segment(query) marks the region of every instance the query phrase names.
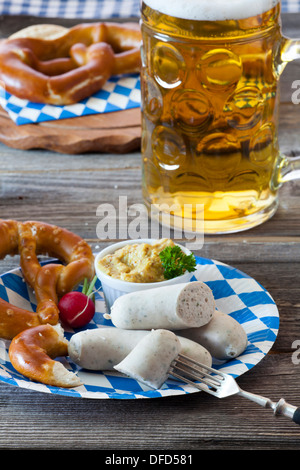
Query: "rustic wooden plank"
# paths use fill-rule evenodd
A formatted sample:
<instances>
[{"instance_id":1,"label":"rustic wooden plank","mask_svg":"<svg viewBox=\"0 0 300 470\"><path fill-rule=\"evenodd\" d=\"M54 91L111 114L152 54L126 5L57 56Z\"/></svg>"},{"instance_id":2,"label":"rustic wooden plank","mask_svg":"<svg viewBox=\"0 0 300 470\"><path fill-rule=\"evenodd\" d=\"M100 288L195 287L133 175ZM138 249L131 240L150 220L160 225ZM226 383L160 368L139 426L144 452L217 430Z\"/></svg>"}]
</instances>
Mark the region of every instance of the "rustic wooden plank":
<instances>
[{"instance_id":1,"label":"rustic wooden plank","mask_svg":"<svg viewBox=\"0 0 300 470\"><path fill-rule=\"evenodd\" d=\"M140 108L132 109L111 113L106 113L95 116L86 116L48 122L18 126L12 121L6 112L0 108L0 141L6 145L13 148L25 150L40 148L66 154L79 154L92 152L105 153L113 153L124 154L135 150L140 149L141 134L140 121Z\"/></svg>"},{"instance_id":2,"label":"rustic wooden plank","mask_svg":"<svg viewBox=\"0 0 300 470\"><path fill-rule=\"evenodd\" d=\"M95 173L101 170L120 169L118 170L133 169L140 169L140 164L141 156L139 152L130 152L125 155L114 154L109 156L95 153L91 153L74 155L58 154L50 151L37 149L29 151L15 150L0 143L0 151L1 155L0 166L0 176L4 173L30 173L34 175L39 179L46 173L51 172L58 174L62 172L75 171L94 171Z\"/></svg>"},{"instance_id":3,"label":"rustic wooden plank","mask_svg":"<svg viewBox=\"0 0 300 470\"><path fill-rule=\"evenodd\" d=\"M44 18L28 15L0 15L0 38L5 38L14 33L25 27L33 25L42 24L46 23L49 24L61 25L69 28L81 22L90 22L103 21L103 19L87 18L81 21L76 18ZM121 22L136 22L139 20L136 18L115 18L106 21Z\"/></svg>"},{"instance_id":4,"label":"rustic wooden plank","mask_svg":"<svg viewBox=\"0 0 300 470\"><path fill-rule=\"evenodd\" d=\"M299 80L300 72L300 62L298 59L290 63L289 63L282 74L280 81L280 91L281 101L284 102L291 103L292 97L293 92L295 91L292 87L292 85L295 80ZM285 37L292 38L300 38L300 33L299 29L300 13L296 13L294 14L282 14L282 32Z\"/></svg>"},{"instance_id":5,"label":"rustic wooden plank","mask_svg":"<svg viewBox=\"0 0 300 470\"><path fill-rule=\"evenodd\" d=\"M221 401L202 392L190 395L159 400L135 400L134 407L131 400L81 400L23 390L5 384L0 386L0 406L1 414L0 449L40 449L115 450L121 449L160 450L167 450L268 449L296 449L299 442L299 428L287 418L280 417L275 418L271 410L266 410L253 403L238 397L231 397ZM239 384L247 390L268 396L276 401L283 396L292 403L297 403L300 380L296 365L292 365L290 354L268 356L252 370L239 378ZM120 423L120 417L126 417L126 433ZM81 433L74 425L74 421L80 423ZM259 432L252 432L259 427Z\"/></svg>"},{"instance_id":6,"label":"rustic wooden plank","mask_svg":"<svg viewBox=\"0 0 300 470\"><path fill-rule=\"evenodd\" d=\"M95 226L99 220L96 215L97 207L104 203L110 203L118 213L120 196L126 197L128 207L135 203L142 203L140 167L130 168L121 172L114 168L106 170L102 169L96 170L90 169L78 171L73 171L69 168L65 171L42 171L37 174L33 172L2 172L1 177L1 192L0 209L2 218L12 218L23 219L25 213L34 218L51 219L58 224L69 217L75 221L75 228L86 224L89 230L87 234L88 238L95 238ZM280 190L281 201L278 211L270 221L245 233L242 237L261 236L259 237L276 236L294 237L300 233L300 220L294 216L299 212L299 184L291 182L284 185ZM239 238L242 235L231 235ZM94 234L89 231L94 230Z\"/></svg>"}]
</instances>

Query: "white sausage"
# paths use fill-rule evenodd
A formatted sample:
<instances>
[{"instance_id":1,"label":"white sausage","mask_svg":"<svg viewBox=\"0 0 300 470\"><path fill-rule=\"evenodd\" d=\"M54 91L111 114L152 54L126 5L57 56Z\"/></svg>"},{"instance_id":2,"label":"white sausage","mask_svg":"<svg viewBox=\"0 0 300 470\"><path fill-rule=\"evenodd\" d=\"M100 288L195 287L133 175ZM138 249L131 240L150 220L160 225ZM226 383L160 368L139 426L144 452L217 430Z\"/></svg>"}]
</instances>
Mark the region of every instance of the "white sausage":
<instances>
[{"instance_id":1,"label":"white sausage","mask_svg":"<svg viewBox=\"0 0 300 470\"><path fill-rule=\"evenodd\" d=\"M159 389L167 379L169 375L170 366L172 361L176 359L181 349L180 343L176 335L172 331L161 329L157 329L150 332L140 340L130 353L118 364L114 368L118 371L154 389Z\"/></svg>"},{"instance_id":2,"label":"white sausage","mask_svg":"<svg viewBox=\"0 0 300 470\"><path fill-rule=\"evenodd\" d=\"M174 330L184 328L199 327L209 322L212 317L215 307L215 303L211 289L205 283L198 281L161 287L126 294L118 298L111 307L110 319L116 327L126 329L165 329Z\"/></svg>"},{"instance_id":3,"label":"white sausage","mask_svg":"<svg viewBox=\"0 0 300 470\"><path fill-rule=\"evenodd\" d=\"M120 362L126 357L142 338L150 333L146 330L126 330L113 327L100 327L95 329L85 330L74 334L70 339L68 347L68 353L71 360L76 364L83 368L91 370L113 370L114 366ZM202 346L187 338L178 336L181 346L183 354L201 363L211 366L212 362L211 354Z\"/></svg>"},{"instance_id":4,"label":"white sausage","mask_svg":"<svg viewBox=\"0 0 300 470\"><path fill-rule=\"evenodd\" d=\"M232 317L216 309L209 323L199 328L193 328L176 331L176 334L181 335L194 341L200 344L209 351L214 358L222 360L226 360L234 358L238 356L246 349L248 341L246 332L240 324Z\"/></svg>"}]
</instances>

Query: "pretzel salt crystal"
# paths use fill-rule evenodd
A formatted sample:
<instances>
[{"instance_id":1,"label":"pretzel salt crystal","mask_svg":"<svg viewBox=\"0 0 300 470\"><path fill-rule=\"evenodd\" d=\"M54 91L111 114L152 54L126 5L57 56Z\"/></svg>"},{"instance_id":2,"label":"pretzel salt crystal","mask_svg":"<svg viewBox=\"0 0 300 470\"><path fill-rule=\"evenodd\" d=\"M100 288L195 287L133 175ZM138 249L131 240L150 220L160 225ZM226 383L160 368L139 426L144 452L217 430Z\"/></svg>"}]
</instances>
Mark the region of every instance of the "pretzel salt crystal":
<instances>
[{"instance_id":1,"label":"pretzel salt crystal","mask_svg":"<svg viewBox=\"0 0 300 470\"><path fill-rule=\"evenodd\" d=\"M19 308L0 298L0 338L11 339L17 334L26 329L42 324L49 323L53 325L57 324L59 320L59 311L57 305L59 297L70 291L86 278L91 279L94 275L94 258L91 248L82 238L67 230L53 225L35 221L19 222L12 220L0 220L0 258L20 253L20 264L24 280L35 290L37 303L36 312ZM43 254L56 257L64 264L50 264L41 266L38 259L37 254Z\"/></svg>"},{"instance_id":2,"label":"pretzel salt crystal","mask_svg":"<svg viewBox=\"0 0 300 470\"><path fill-rule=\"evenodd\" d=\"M67 370L62 363L53 359L62 356L68 355L68 341L64 338L62 328L58 325L54 326L46 324L25 330L12 339L9 349L9 356L11 363L15 369L29 379L49 385L67 388L81 385L81 381L74 373Z\"/></svg>"},{"instance_id":3,"label":"pretzel salt crystal","mask_svg":"<svg viewBox=\"0 0 300 470\"><path fill-rule=\"evenodd\" d=\"M42 103L62 105L75 103L91 95L101 89L109 77L114 74L136 72L140 67L140 52L141 34L137 25L122 25L115 23L94 23L90 24L81 24L67 30L66 33L50 39L44 39L33 37L14 37L3 41L0 46L0 78L3 82L8 92L20 98Z\"/></svg>"}]
</instances>

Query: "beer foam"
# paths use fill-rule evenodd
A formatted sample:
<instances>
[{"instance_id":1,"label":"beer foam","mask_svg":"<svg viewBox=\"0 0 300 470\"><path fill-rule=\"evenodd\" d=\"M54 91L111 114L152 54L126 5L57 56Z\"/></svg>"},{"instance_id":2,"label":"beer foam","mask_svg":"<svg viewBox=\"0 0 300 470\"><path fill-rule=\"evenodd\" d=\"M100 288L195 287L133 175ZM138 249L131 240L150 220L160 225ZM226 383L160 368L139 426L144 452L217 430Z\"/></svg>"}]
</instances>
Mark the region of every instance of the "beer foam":
<instances>
[{"instance_id":1,"label":"beer foam","mask_svg":"<svg viewBox=\"0 0 300 470\"><path fill-rule=\"evenodd\" d=\"M248 18L257 15L261 14L275 7L281 0L173 0L169 1L155 0L143 0L145 4L151 8L160 12L160 13L175 17L189 20L208 21L213 21L236 20Z\"/></svg>"}]
</instances>

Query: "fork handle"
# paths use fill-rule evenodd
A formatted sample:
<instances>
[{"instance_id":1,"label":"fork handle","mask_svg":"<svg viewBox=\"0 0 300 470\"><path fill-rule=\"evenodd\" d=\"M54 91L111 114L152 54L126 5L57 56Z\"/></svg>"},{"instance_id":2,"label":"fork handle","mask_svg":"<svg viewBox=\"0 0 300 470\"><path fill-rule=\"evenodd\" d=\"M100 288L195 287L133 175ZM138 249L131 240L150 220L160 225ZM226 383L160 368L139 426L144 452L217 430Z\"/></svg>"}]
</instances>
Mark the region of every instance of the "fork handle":
<instances>
[{"instance_id":1,"label":"fork handle","mask_svg":"<svg viewBox=\"0 0 300 470\"><path fill-rule=\"evenodd\" d=\"M296 424L300 424L300 407L298 407L294 412L292 419Z\"/></svg>"},{"instance_id":2,"label":"fork handle","mask_svg":"<svg viewBox=\"0 0 300 470\"><path fill-rule=\"evenodd\" d=\"M274 412L275 416L277 414L281 414L285 416L290 417L296 424L300 424L300 407L296 407L287 403L286 402L283 398L279 400L279 401L275 406Z\"/></svg>"},{"instance_id":3,"label":"fork handle","mask_svg":"<svg viewBox=\"0 0 300 470\"><path fill-rule=\"evenodd\" d=\"M270 408L274 411L274 415L282 415L288 417L294 421L295 423L300 425L300 408L289 404L282 398L276 403L273 402L269 399L259 395L244 391L241 388L238 394L266 408Z\"/></svg>"}]
</instances>

